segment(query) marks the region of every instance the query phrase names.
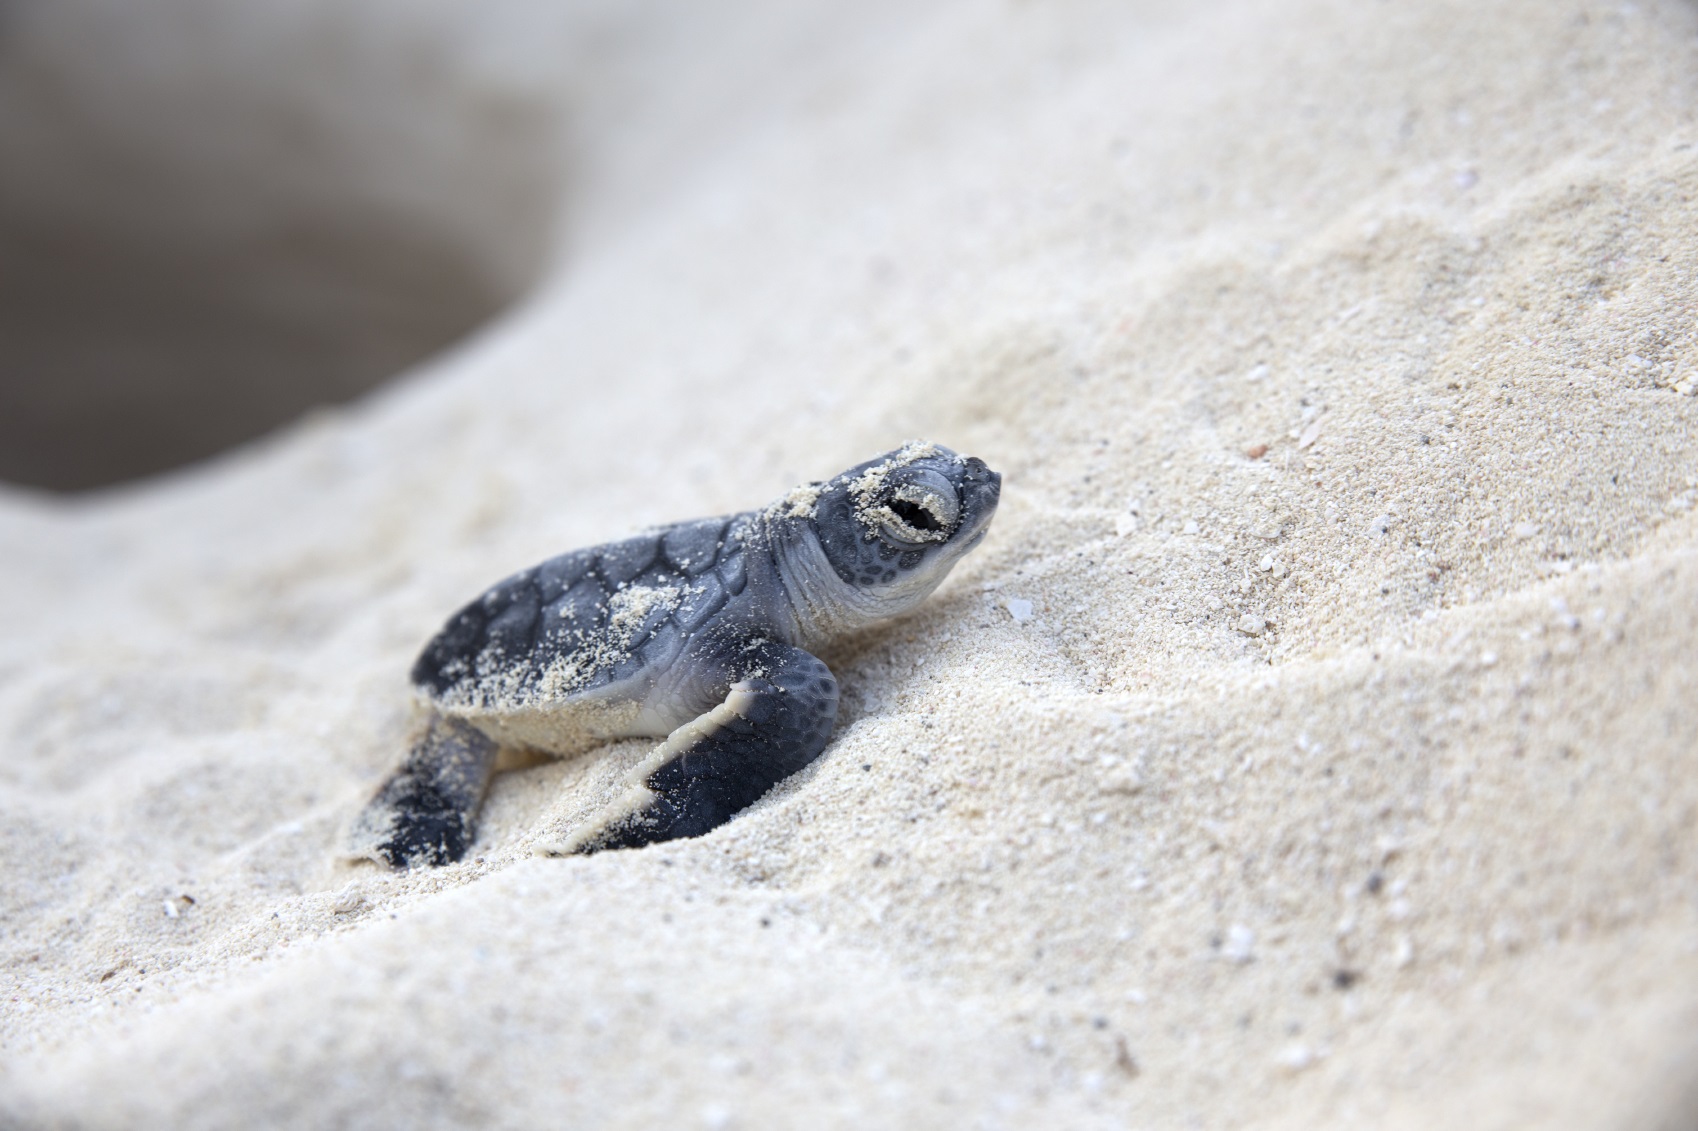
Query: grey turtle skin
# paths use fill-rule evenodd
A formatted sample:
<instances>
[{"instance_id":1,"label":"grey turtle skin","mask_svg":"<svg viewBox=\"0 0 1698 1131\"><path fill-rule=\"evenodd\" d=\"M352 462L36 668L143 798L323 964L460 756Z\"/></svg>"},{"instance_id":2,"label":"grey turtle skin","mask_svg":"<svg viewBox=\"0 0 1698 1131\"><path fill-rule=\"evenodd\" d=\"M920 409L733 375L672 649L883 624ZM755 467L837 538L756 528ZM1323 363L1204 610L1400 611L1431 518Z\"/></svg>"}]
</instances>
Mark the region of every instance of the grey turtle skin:
<instances>
[{"instance_id":1,"label":"grey turtle skin","mask_svg":"<svg viewBox=\"0 0 1698 1131\"><path fill-rule=\"evenodd\" d=\"M350 851L400 868L457 861L473 840L475 819L502 746L567 757L619 736L665 736L665 741L633 773L625 796L562 844L563 852L588 853L702 835L727 821L819 755L833 731L838 703L837 680L812 651L839 635L916 607L984 536L999 500L1000 476L980 461L931 444L913 443L818 483L807 484L762 510L669 525L629 539L558 556L502 581L454 615L424 648L410 676L430 720L400 769L383 785L355 823Z\"/></svg>"}]
</instances>

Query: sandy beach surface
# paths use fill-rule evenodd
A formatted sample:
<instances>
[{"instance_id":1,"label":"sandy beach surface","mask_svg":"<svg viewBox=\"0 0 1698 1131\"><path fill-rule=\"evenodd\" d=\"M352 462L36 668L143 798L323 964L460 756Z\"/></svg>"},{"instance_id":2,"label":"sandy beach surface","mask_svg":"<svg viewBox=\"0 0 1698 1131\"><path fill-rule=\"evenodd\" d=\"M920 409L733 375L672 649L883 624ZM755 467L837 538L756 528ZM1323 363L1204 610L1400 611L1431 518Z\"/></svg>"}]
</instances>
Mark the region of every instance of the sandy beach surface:
<instances>
[{"instance_id":1,"label":"sandy beach surface","mask_svg":"<svg viewBox=\"0 0 1698 1131\"><path fill-rule=\"evenodd\" d=\"M735 10L738 18L618 40L582 89L555 268L504 318L373 395L184 473L71 501L6 489L0 509L0 1123L21 1127L1692 1128L1698 1111L1698 8L1678 0L1674 1L1019 3ZM750 508L918 436L985 458L1006 480L992 534L918 614L843 642L827 656L845 689L837 736L817 763L707 838L570 860L535 854L602 804L653 744L637 740L499 775L467 861L399 876L336 858L339 835L404 747L411 657L450 610L513 569L656 522Z\"/></svg>"}]
</instances>

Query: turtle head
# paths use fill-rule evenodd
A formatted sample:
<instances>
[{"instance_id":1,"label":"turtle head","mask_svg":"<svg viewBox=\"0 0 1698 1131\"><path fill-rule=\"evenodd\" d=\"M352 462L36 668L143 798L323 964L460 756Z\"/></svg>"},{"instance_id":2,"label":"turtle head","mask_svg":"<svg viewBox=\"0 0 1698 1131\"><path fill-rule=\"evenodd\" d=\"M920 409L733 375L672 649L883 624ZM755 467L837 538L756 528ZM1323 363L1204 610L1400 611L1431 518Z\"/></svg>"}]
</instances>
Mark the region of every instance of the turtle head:
<instances>
[{"instance_id":1,"label":"turtle head","mask_svg":"<svg viewBox=\"0 0 1698 1131\"><path fill-rule=\"evenodd\" d=\"M927 597L962 557L982 540L999 501L1001 478L982 461L927 443L911 443L812 487L811 525L834 578L822 580L841 609L837 619L866 621L902 613Z\"/></svg>"}]
</instances>

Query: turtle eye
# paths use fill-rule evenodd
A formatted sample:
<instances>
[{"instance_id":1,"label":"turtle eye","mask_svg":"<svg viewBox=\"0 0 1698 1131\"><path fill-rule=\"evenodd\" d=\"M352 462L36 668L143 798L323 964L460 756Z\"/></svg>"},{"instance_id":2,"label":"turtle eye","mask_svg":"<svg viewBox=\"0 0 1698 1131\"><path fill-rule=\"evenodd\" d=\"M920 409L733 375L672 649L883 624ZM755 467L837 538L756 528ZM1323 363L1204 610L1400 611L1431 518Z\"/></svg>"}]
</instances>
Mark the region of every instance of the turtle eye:
<instances>
[{"instance_id":1,"label":"turtle eye","mask_svg":"<svg viewBox=\"0 0 1698 1131\"><path fill-rule=\"evenodd\" d=\"M934 533L943 530L943 524L933 511L916 502L904 499L898 499L891 502L890 509L900 519L909 526L921 532Z\"/></svg>"},{"instance_id":2,"label":"turtle eye","mask_svg":"<svg viewBox=\"0 0 1698 1131\"><path fill-rule=\"evenodd\" d=\"M882 532L892 540L912 544L944 541L959 519L959 504L954 491L946 482L932 483L927 479L940 478L933 473L918 476L896 486L883 508Z\"/></svg>"}]
</instances>

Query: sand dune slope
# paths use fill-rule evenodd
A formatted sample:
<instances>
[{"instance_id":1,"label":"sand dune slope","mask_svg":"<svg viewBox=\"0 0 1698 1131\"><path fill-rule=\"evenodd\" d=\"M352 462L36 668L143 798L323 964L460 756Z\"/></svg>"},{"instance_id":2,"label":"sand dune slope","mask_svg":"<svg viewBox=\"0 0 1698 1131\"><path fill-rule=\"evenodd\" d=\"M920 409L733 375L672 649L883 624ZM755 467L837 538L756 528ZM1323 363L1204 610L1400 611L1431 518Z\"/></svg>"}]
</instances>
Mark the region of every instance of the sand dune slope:
<instances>
[{"instance_id":1,"label":"sand dune slope","mask_svg":"<svg viewBox=\"0 0 1698 1131\"><path fill-rule=\"evenodd\" d=\"M800 62L765 57L715 144L667 160L651 147L683 130L669 102L585 145L605 174L566 206L584 219L550 281L508 320L377 397L196 472L75 507L14 495L0 507L0 940L3 1109L22 1126L1677 1127L1692 1119L1698 1003L1698 705L1698 12L1685 3L1355 4L1297 1L1188 9L973 4L869 16ZM752 506L915 435L984 457L1007 479L993 534L920 614L841 644L828 658L846 687L839 735L817 764L706 839L564 861L532 851L610 795L645 743L499 777L473 861L402 877L334 859L335 839L405 740L409 658L446 612L491 580L548 554L664 520ZM635 71L664 85L669 57Z\"/></svg>"}]
</instances>

